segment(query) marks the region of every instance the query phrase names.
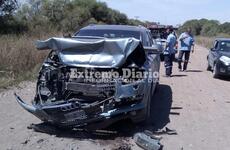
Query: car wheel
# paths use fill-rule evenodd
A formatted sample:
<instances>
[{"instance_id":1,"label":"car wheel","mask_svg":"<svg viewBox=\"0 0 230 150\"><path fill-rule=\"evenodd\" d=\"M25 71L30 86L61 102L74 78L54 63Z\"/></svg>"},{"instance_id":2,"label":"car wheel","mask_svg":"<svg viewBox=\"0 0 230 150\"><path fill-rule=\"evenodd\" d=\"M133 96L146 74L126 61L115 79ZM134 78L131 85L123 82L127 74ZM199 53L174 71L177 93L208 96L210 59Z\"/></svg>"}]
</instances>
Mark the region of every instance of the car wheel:
<instances>
[{"instance_id":1,"label":"car wheel","mask_svg":"<svg viewBox=\"0 0 230 150\"><path fill-rule=\"evenodd\" d=\"M218 76L217 66L218 65L214 64L213 71L213 78L218 78L219 74Z\"/></svg>"},{"instance_id":2,"label":"car wheel","mask_svg":"<svg viewBox=\"0 0 230 150\"><path fill-rule=\"evenodd\" d=\"M151 110L151 103L153 95L154 92L152 91L154 91L153 87L153 83L151 86L150 92L150 96L149 94L147 104L145 118L145 124L148 124L150 122Z\"/></svg>"}]
</instances>

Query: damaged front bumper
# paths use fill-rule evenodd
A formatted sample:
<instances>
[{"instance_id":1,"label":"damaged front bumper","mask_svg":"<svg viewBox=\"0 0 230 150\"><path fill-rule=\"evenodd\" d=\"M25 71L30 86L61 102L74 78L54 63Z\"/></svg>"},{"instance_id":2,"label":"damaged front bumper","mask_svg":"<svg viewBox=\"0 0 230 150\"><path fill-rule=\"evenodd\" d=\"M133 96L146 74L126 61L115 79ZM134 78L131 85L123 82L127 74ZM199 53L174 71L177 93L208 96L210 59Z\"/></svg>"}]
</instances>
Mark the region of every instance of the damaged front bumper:
<instances>
[{"instance_id":1,"label":"damaged front bumper","mask_svg":"<svg viewBox=\"0 0 230 150\"><path fill-rule=\"evenodd\" d=\"M138 111L143 110L146 106L142 103L134 104L129 106L123 107L122 107L97 114L92 115L89 109L93 109L91 111L95 110L95 108L87 107L89 108L78 108L75 102L71 103L62 104L51 106L42 106L44 107L33 106L26 104L19 96L15 94L17 102L26 110L45 122L48 122L59 126L68 127L80 127L89 125L92 123L105 123L107 119L111 124L114 120L118 120L122 118L124 119L134 117Z\"/></svg>"},{"instance_id":2,"label":"damaged front bumper","mask_svg":"<svg viewBox=\"0 0 230 150\"><path fill-rule=\"evenodd\" d=\"M102 128L107 126L119 120L124 119L130 119L136 122L140 122L134 119L138 118L144 119L144 117L140 117L139 114L144 114L140 112L143 112L146 106L144 99L143 91L145 91L144 85L145 83L140 84L127 85L127 86L123 85L122 88L118 88L115 96L106 99L102 101L92 103L83 105L78 103L78 101L68 101L60 103L49 105L29 105L24 102L17 94L15 94L17 102L26 110L34 115L44 122L48 122L62 127L83 127L92 126L96 128Z\"/></svg>"}]
</instances>

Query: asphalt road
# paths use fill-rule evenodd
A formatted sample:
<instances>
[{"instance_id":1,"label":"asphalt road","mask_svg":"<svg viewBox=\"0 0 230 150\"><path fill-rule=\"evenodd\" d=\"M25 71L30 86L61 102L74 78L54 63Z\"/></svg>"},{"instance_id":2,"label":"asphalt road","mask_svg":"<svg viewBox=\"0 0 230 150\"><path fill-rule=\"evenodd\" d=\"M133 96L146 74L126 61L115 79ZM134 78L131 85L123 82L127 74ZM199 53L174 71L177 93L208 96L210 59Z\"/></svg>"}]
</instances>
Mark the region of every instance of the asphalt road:
<instances>
[{"instance_id":1,"label":"asphalt road","mask_svg":"<svg viewBox=\"0 0 230 150\"><path fill-rule=\"evenodd\" d=\"M207 49L197 46L195 53L191 55L191 61L188 72L178 72L176 63L175 65L172 78L167 78L161 77L158 90L152 101L152 113L151 126L134 125L128 122L122 122L113 126L119 131L117 134L93 133L78 131L62 131L42 126L47 132L45 133L39 133L27 128L31 123L39 125L40 121L22 109L15 100L13 93L16 92L25 99L29 101L33 98L35 87L35 82L24 82L18 87L13 87L0 93L0 149L3 150L25 150L37 149L46 150L50 149L57 150L73 150L77 149L84 150L92 149L96 150L109 149L140 149L133 141L132 136L137 132L147 129L168 127L177 131L178 135L164 135L161 142L164 146L164 150L229 150L230 144L230 80L226 79L213 79L211 72L206 71L206 61ZM161 75L164 72L162 63Z\"/></svg>"}]
</instances>

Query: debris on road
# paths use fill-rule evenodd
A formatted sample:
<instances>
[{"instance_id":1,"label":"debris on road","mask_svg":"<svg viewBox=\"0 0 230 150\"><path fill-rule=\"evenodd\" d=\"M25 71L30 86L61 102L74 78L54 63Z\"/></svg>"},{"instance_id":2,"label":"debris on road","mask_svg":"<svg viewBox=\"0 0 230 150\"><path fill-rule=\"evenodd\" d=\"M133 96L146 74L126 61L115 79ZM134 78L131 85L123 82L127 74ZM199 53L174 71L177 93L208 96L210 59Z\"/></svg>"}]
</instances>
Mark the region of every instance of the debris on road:
<instances>
[{"instance_id":1,"label":"debris on road","mask_svg":"<svg viewBox=\"0 0 230 150\"><path fill-rule=\"evenodd\" d=\"M170 112L170 115L180 115L180 113L176 112Z\"/></svg>"},{"instance_id":2,"label":"debris on road","mask_svg":"<svg viewBox=\"0 0 230 150\"><path fill-rule=\"evenodd\" d=\"M27 143L31 140L27 139L25 141L20 144L22 144L24 145L29 144Z\"/></svg>"},{"instance_id":3,"label":"debris on road","mask_svg":"<svg viewBox=\"0 0 230 150\"><path fill-rule=\"evenodd\" d=\"M171 107L171 109L183 109L183 107Z\"/></svg>"},{"instance_id":4,"label":"debris on road","mask_svg":"<svg viewBox=\"0 0 230 150\"><path fill-rule=\"evenodd\" d=\"M29 130L33 129L33 125L35 124L29 124L31 125L27 126L27 129L31 129Z\"/></svg>"},{"instance_id":5,"label":"debris on road","mask_svg":"<svg viewBox=\"0 0 230 150\"><path fill-rule=\"evenodd\" d=\"M148 137L149 135L152 139L159 140L159 142L162 138L162 137L157 135L153 135L153 132L149 131L150 130L145 130L144 132Z\"/></svg>"},{"instance_id":6,"label":"debris on road","mask_svg":"<svg viewBox=\"0 0 230 150\"><path fill-rule=\"evenodd\" d=\"M162 129L154 132L154 133L159 135L164 134L173 135L177 135L177 134L176 130L169 129L168 127L165 127L165 129Z\"/></svg>"},{"instance_id":7,"label":"debris on road","mask_svg":"<svg viewBox=\"0 0 230 150\"><path fill-rule=\"evenodd\" d=\"M40 139L36 142L39 144L45 141L43 140L45 139Z\"/></svg>"},{"instance_id":8,"label":"debris on road","mask_svg":"<svg viewBox=\"0 0 230 150\"><path fill-rule=\"evenodd\" d=\"M128 144L125 143L116 148L111 149L113 150L131 150L131 146Z\"/></svg>"},{"instance_id":9,"label":"debris on road","mask_svg":"<svg viewBox=\"0 0 230 150\"><path fill-rule=\"evenodd\" d=\"M166 127L165 126L166 133L169 135L177 135L177 134L176 130L172 130Z\"/></svg>"},{"instance_id":10,"label":"debris on road","mask_svg":"<svg viewBox=\"0 0 230 150\"><path fill-rule=\"evenodd\" d=\"M112 134L117 134L117 131L113 131L105 130L97 130L95 131L99 133Z\"/></svg>"},{"instance_id":11,"label":"debris on road","mask_svg":"<svg viewBox=\"0 0 230 150\"><path fill-rule=\"evenodd\" d=\"M44 123L40 123L42 124L30 124L30 126L27 126L27 129L32 129L36 132L44 133L48 133L52 135L52 134L56 134L58 131L55 126L51 126L51 125Z\"/></svg>"},{"instance_id":12,"label":"debris on road","mask_svg":"<svg viewBox=\"0 0 230 150\"><path fill-rule=\"evenodd\" d=\"M163 147L160 143L160 141L152 138L144 133L136 133L134 136L134 140L136 144L145 150L159 150L163 148Z\"/></svg>"}]
</instances>

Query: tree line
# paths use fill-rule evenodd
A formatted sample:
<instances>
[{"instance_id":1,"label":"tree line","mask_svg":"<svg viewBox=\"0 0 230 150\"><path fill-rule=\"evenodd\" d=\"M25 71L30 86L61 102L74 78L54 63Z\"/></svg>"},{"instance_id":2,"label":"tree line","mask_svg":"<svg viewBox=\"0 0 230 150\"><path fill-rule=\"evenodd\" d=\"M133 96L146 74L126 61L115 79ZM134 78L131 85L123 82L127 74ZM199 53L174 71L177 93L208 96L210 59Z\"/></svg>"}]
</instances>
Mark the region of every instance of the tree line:
<instances>
[{"instance_id":1,"label":"tree line","mask_svg":"<svg viewBox=\"0 0 230 150\"><path fill-rule=\"evenodd\" d=\"M184 31L189 27L191 28L194 35L199 36L208 36L206 37L215 36L230 36L230 22L220 23L220 22L216 20L200 19L201 20L193 19L195 20L190 20L185 22L182 26L179 27L179 32L183 32Z\"/></svg>"},{"instance_id":2,"label":"tree line","mask_svg":"<svg viewBox=\"0 0 230 150\"><path fill-rule=\"evenodd\" d=\"M64 33L71 33L75 32L82 27L91 24L117 24L140 25L144 25L150 22L143 22L136 19L129 19L125 14L113 9L109 8L105 2L100 2L96 0L27 0L24 4L20 4L18 0L0 0L0 34L18 33L19 34L25 32L33 34L43 32L60 31ZM228 37L230 34L230 22L221 23L216 20L201 19L199 20L195 19L193 20L186 21L183 25L179 27L179 32L183 32L186 28L191 27L194 35L209 36L227 35Z\"/></svg>"},{"instance_id":3,"label":"tree line","mask_svg":"<svg viewBox=\"0 0 230 150\"><path fill-rule=\"evenodd\" d=\"M86 25L91 24L120 24L139 25L144 23L140 21L135 19L129 19L125 14L113 9L109 8L106 3L93 0L29 0L25 3L21 5L17 0L0 0L0 34L13 33L20 33L29 31L38 32L42 31L45 32L53 30L57 31L68 32L75 32L80 28Z\"/></svg>"}]
</instances>

